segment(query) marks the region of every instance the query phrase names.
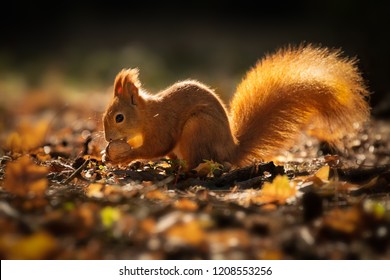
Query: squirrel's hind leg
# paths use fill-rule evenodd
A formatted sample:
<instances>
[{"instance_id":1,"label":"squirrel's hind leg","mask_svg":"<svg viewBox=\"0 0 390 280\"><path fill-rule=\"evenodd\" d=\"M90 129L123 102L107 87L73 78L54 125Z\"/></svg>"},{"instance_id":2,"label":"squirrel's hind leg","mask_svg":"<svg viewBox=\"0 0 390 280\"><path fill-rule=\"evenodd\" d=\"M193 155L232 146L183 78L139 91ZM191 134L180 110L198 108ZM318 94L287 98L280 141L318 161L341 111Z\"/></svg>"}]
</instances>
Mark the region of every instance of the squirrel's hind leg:
<instances>
[{"instance_id":1,"label":"squirrel's hind leg","mask_svg":"<svg viewBox=\"0 0 390 280\"><path fill-rule=\"evenodd\" d=\"M231 134L229 125L227 121L219 123L214 120L212 116L203 113L192 116L185 124L183 130L177 145L172 152L180 159L184 160L186 163L186 169L190 170L206 160L212 160L219 163L228 162L235 150L235 144Z\"/></svg>"}]
</instances>

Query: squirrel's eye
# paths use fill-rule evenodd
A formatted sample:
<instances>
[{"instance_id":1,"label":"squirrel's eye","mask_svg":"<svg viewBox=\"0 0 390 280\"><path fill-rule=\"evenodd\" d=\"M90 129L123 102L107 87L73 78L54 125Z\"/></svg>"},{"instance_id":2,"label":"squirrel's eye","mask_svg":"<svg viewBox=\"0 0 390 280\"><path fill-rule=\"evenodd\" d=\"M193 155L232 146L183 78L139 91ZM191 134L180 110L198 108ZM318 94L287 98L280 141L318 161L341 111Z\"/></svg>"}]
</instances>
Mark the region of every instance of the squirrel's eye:
<instances>
[{"instance_id":1,"label":"squirrel's eye","mask_svg":"<svg viewBox=\"0 0 390 280\"><path fill-rule=\"evenodd\" d=\"M123 114L117 114L115 117L115 119L116 123L120 123L123 122L124 118Z\"/></svg>"}]
</instances>

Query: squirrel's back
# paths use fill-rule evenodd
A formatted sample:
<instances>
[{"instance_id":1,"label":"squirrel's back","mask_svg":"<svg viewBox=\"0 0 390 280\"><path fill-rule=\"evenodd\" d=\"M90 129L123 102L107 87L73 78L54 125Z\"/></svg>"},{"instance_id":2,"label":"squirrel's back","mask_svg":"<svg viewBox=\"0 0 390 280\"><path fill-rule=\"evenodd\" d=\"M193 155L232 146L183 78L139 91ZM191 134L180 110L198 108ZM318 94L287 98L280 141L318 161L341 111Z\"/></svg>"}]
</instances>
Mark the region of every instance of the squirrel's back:
<instances>
[{"instance_id":1,"label":"squirrel's back","mask_svg":"<svg viewBox=\"0 0 390 280\"><path fill-rule=\"evenodd\" d=\"M255 158L269 160L282 149L286 149L295 142L302 130L309 130L320 139L336 145L342 137L353 131L356 123L363 123L369 117L369 108L366 98L369 94L356 65L356 60L343 58L340 52L308 45L294 48L289 47L267 56L256 64L254 68L250 70L238 86L230 105L231 124L233 133L239 142L236 163L240 165L245 164Z\"/></svg>"}]
</instances>

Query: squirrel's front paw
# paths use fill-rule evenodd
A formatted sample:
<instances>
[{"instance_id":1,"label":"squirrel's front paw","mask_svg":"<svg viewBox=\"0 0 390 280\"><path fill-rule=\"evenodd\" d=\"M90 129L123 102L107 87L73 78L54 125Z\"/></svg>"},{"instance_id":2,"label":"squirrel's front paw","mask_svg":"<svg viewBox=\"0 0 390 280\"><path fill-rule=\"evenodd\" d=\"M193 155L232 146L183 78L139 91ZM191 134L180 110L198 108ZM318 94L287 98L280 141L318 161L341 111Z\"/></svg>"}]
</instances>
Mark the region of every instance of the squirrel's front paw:
<instances>
[{"instance_id":1,"label":"squirrel's front paw","mask_svg":"<svg viewBox=\"0 0 390 280\"><path fill-rule=\"evenodd\" d=\"M105 149L104 153L102 158L104 162L107 162L115 164L129 161L129 155L131 152L132 148L126 141L122 140L115 140L111 142L110 142Z\"/></svg>"}]
</instances>

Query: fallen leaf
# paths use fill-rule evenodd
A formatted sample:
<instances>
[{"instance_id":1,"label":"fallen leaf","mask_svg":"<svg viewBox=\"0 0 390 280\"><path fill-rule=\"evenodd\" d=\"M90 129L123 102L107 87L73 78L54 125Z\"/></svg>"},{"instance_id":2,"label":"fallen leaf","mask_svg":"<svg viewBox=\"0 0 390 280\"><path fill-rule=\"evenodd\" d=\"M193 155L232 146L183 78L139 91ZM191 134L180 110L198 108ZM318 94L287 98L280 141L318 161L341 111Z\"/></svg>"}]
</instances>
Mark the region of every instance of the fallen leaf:
<instances>
[{"instance_id":1,"label":"fallen leaf","mask_svg":"<svg viewBox=\"0 0 390 280\"><path fill-rule=\"evenodd\" d=\"M287 200L295 196L296 190L295 186L291 183L286 175L279 175L274 178L273 183L265 182L261 190L259 195L254 195L256 196L251 197L251 201L255 203L270 203L275 202L279 204L286 204Z\"/></svg>"},{"instance_id":2,"label":"fallen leaf","mask_svg":"<svg viewBox=\"0 0 390 280\"><path fill-rule=\"evenodd\" d=\"M25 155L18 159L13 162L9 162L6 167L6 175L4 183L4 189L9 192L18 196L43 196L47 187L48 181L46 177L48 173L48 168L46 167L36 165L29 156Z\"/></svg>"},{"instance_id":3,"label":"fallen leaf","mask_svg":"<svg viewBox=\"0 0 390 280\"><path fill-rule=\"evenodd\" d=\"M111 228L115 222L116 222L120 219L121 215L121 213L119 209L113 207L107 206L108 207L104 207L100 212L101 219L103 226L107 229Z\"/></svg>"},{"instance_id":4,"label":"fallen leaf","mask_svg":"<svg viewBox=\"0 0 390 280\"><path fill-rule=\"evenodd\" d=\"M186 198L182 198L174 202L174 207L180 210L189 211L196 211L198 208L198 204L192 200Z\"/></svg>"},{"instance_id":5,"label":"fallen leaf","mask_svg":"<svg viewBox=\"0 0 390 280\"><path fill-rule=\"evenodd\" d=\"M203 163L201 163L195 168L194 169L200 177L204 177L206 176L213 177L216 170L221 170L223 169L223 165L219 163L215 162L211 160L205 160L205 162Z\"/></svg>"},{"instance_id":6,"label":"fallen leaf","mask_svg":"<svg viewBox=\"0 0 390 280\"><path fill-rule=\"evenodd\" d=\"M352 234L356 232L360 229L362 222L362 214L359 208L355 207L347 209L340 210L342 209L336 209L332 210L324 216L323 220L325 225L333 229L333 230L347 234Z\"/></svg>"},{"instance_id":7,"label":"fallen leaf","mask_svg":"<svg viewBox=\"0 0 390 280\"><path fill-rule=\"evenodd\" d=\"M165 193L158 189L153 189L155 190L148 191L145 195L145 196L147 199L158 200L167 200L169 198L166 193Z\"/></svg>"},{"instance_id":8,"label":"fallen leaf","mask_svg":"<svg viewBox=\"0 0 390 280\"><path fill-rule=\"evenodd\" d=\"M280 260L284 259L283 255L284 256L282 251L274 249L270 249L266 250L260 250L260 252L258 254L258 258L264 260Z\"/></svg>"},{"instance_id":9,"label":"fallen leaf","mask_svg":"<svg viewBox=\"0 0 390 280\"><path fill-rule=\"evenodd\" d=\"M166 232L166 237L170 243L179 244L185 244L189 245L196 246L200 245L205 239L206 235L202 227L200 221L193 219L189 221L176 224L170 228Z\"/></svg>"},{"instance_id":10,"label":"fallen leaf","mask_svg":"<svg viewBox=\"0 0 390 280\"><path fill-rule=\"evenodd\" d=\"M330 167L327 165L326 165L322 167L315 173L315 176L322 180L323 181L327 181L329 178Z\"/></svg>"},{"instance_id":11,"label":"fallen leaf","mask_svg":"<svg viewBox=\"0 0 390 280\"><path fill-rule=\"evenodd\" d=\"M88 186L86 190L86 194L88 197L101 198L104 196L103 191L103 189L104 185L97 183L93 183L89 185Z\"/></svg>"},{"instance_id":12,"label":"fallen leaf","mask_svg":"<svg viewBox=\"0 0 390 280\"><path fill-rule=\"evenodd\" d=\"M15 131L9 134L5 141L4 148L9 151L16 153L25 153L30 151L43 145L49 125L48 120L43 120L35 123L22 122L15 130Z\"/></svg>"},{"instance_id":13,"label":"fallen leaf","mask_svg":"<svg viewBox=\"0 0 390 280\"><path fill-rule=\"evenodd\" d=\"M156 225L156 220L154 218L148 217L140 222L140 229L145 232L145 233L150 234L155 231Z\"/></svg>"},{"instance_id":14,"label":"fallen leaf","mask_svg":"<svg viewBox=\"0 0 390 280\"><path fill-rule=\"evenodd\" d=\"M247 230L241 229L229 229L225 230L221 230L213 231L208 234L206 238L208 243L210 247L211 254L216 255L225 253L229 250L233 248L238 248L242 250L246 250L247 251L250 247L250 242L251 240L250 235Z\"/></svg>"},{"instance_id":15,"label":"fallen leaf","mask_svg":"<svg viewBox=\"0 0 390 280\"><path fill-rule=\"evenodd\" d=\"M204 177L208 176L211 172L211 167L209 163L207 162L203 162L205 163L201 163L195 168L194 169L200 177Z\"/></svg>"},{"instance_id":16,"label":"fallen leaf","mask_svg":"<svg viewBox=\"0 0 390 280\"><path fill-rule=\"evenodd\" d=\"M384 205L380 202L369 199L368 199L364 201L363 208L365 212L372 215L375 219L380 220L384 217L386 213L386 209Z\"/></svg>"},{"instance_id":17,"label":"fallen leaf","mask_svg":"<svg viewBox=\"0 0 390 280\"><path fill-rule=\"evenodd\" d=\"M21 260L31 260L46 259L50 257L50 254L54 252L58 246L56 239L51 235L47 233L42 231L29 236L18 239L13 238L4 236L0 239L0 247L2 247L5 252L6 259Z\"/></svg>"},{"instance_id":18,"label":"fallen leaf","mask_svg":"<svg viewBox=\"0 0 390 280\"><path fill-rule=\"evenodd\" d=\"M97 210L97 206L94 204L87 203L83 203L82 205L77 208L73 209L72 213L77 217L78 217L80 221L83 226L84 227L88 229L92 229L96 223L96 217L95 215Z\"/></svg>"}]
</instances>

